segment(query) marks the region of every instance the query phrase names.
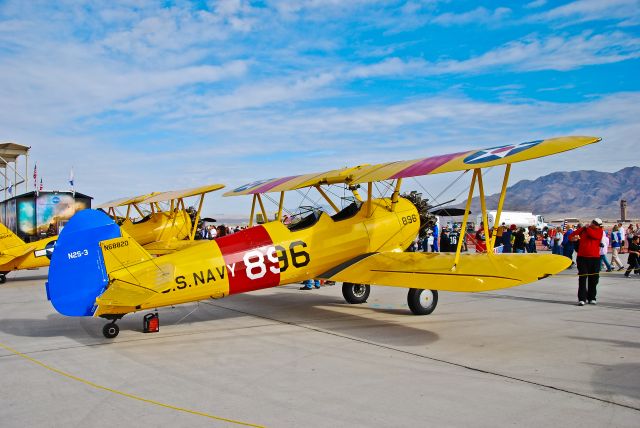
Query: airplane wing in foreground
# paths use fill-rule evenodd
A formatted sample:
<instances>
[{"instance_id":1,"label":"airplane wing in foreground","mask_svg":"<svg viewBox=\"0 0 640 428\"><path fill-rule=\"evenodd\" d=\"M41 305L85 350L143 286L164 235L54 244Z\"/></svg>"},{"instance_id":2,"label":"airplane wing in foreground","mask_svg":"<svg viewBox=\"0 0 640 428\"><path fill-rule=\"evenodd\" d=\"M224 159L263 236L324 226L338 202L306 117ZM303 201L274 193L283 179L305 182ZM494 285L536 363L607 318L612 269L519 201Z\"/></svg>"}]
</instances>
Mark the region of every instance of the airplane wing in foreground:
<instances>
[{"instance_id":1,"label":"airplane wing in foreground","mask_svg":"<svg viewBox=\"0 0 640 428\"><path fill-rule=\"evenodd\" d=\"M320 279L345 282L459 292L478 292L512 287L533 282L566 269L571 263L568 258L549 254L462 254L457 266L453 269L455 253L389 252L364 254L338 266L320 276Z\"/></svg>"}]
</instances>

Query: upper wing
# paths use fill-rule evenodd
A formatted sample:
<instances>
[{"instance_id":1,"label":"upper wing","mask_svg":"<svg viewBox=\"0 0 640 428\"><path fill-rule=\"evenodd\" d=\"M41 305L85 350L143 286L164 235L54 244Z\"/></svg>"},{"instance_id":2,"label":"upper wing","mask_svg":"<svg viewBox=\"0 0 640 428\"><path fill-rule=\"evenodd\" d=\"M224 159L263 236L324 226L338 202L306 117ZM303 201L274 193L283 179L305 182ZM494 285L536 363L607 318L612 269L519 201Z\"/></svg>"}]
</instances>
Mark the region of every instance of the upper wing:
<instances>
[{"instance_id":1,"label":"upper wing","mask_svg":"<svg viewBox=\"0 0 640 428\"><path fill-rule=\"evenodd\" d=\"M365 254L340 265L320 276L321 279L345 282L461 292L476 292L507 288L533 282L566 269L572 263L567 257L548 254L462 254L456 268L452 269L455 257L453 253L407 253L385 252Z\"/></svg>"},{"instance_id":2,"label":"upper wing","mask_svg":"<svg viewBox=\"0 0 640 428\"><path fill-rule=\"evenodd\" d=\"M200 195L215 191L225 187L225 185L221 184L212 184L210 185L201 186L197 187L179 190L156 193L142 201L144 203L151 203L168 201L181 198L186 198L192 196Z\"/></svg>"},{"instance_id":3,"label":"upper wing","mask_svg":"<svg viewBox=\"0 0 640 428\"><path fill-rule=\"evenodd\" d=\"M546 156L574 149L586 145L598 142L602 138L585 136L571 136L550 139L533 141L516 144L502 145L480 150L474 150L406 161L400 161L371 165L366 164L350 168L338 169L320 173L315 173L264 180L247 184L224 194L224 196L233 196L285 191L324 184L334 184L338 183L355 184L401 178L490 167L498 165L514 163Z\"/></svg>"},{"instance_id":4,"label":"upper wing","mask_svg":"<svg viewBox=\"0 0 640 428\"><path fill-rule=\"evenodd\" d=\"M103 203L94 208L97 209L104 209L108 208L124 206L132 204L139 203L152 196L158 193L157 192L153 192L147 194L129 197L121 198Z\"/></svg>"},{"instance_id":5,"label":"upper wing","mask_svg":"<svg viewBox=\"0 0 640 428\"><path fill-rule=\"evenodd\" d=\"M184 198L207 193L218 190L225 187L223 184L213 184L197 187L173 191L159 192L154 192L137 196L120 198L115 200L106 202L97 206L96 209L101 209L124 206L137 203L151 203L169 201L173 199Z\"/></svg>"}]
</instances>

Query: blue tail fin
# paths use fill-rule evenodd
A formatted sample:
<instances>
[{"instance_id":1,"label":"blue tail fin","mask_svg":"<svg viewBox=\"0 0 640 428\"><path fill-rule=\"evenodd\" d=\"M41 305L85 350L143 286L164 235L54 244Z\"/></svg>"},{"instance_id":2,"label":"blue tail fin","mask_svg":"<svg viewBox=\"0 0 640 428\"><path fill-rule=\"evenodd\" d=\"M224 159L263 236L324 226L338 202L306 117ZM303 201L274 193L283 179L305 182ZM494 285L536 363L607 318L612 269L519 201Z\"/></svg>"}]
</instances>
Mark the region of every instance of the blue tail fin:
<instances>
[{"instance_id":1,"label":"blue tail fin","mask_svg":"<svg viewBox=\"0 0 640 428\"><path fill-rule=\"evenodd\" d=\"M95 303L96 298L104 292L108 282L108 277L99 243L105 240L121 237L120 229L111 218L103 212L94 210L84 210L75 214L66 225L58 237L50 264L47 286L47 296L56 310L63 315L72 316L92 316L96 310Z\"/></svg>"}]
</instances>

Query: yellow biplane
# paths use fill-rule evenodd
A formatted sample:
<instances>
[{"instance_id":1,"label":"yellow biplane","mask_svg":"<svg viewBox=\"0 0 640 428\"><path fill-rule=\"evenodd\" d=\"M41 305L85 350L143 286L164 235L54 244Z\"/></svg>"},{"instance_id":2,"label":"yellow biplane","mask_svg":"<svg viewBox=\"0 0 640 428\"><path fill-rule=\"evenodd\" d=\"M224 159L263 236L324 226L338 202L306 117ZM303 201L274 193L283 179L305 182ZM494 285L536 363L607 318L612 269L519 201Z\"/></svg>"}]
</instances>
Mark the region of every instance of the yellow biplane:
<instances>
[{"instance_id":1,"label":"yellow biplane","mask_svg":"<svg viewBox=\"0 0 640 428\"><path fill-rule=\"evenodd\" d=\"M205 186L174 191L158 192L132 197L123 198L101 204L96 208L105 212L130 236L147 251L153 255L161 255L173 252L199 242L195 240L205 195L211 192L224 188L223 184L213 184ZM197 209L186 206L184 199L198 196ZM120 215L118 209L125 210L124 214Z\"/></svg>"},{"instance_id":2,"label":"yellow biplane","mask_svg":"<svg viewBox=\"0 0 640 428\"><path fill-rule=\"evenodd\" d=\"M49 266L51 254L57 240L57 236L48 237L31 243L26 243L4 225L0 223L0 283L6 282L6 274L15 270L33 269L41 267Z\"/></svg>"},{"instance_id":3,"label":"yellow biplane","mask_svg":"<svg viewBox=\"0 0 640 428\"><path fill-rule=\"evenodd\" d=\"M511 164L566 151L599 141L596 137L564 137L494 147L408 161L391 162L253 182L229 192L225 196L252 195L251 221L258 206L263 218L268 218L262 199L268 193L279 192L278 211L275 220L221 238L155 258L103 213L90 210L80 212L71 219L60 236L52 260L47 288L49 298L57 311L67 316L95 316L111 320L103 329L104 337L113 338L120 332L115 322L127 313L212 298L294 283L313 278L343 282L343 295L350 304L366 302L372 284L408 288L408 304L414 314L429 314L436 308L439 291L475 292L505 288L532 282L564 270L571 262L565 257L548 254L493 254L493 240L487 239L488 253L461 254L461 239L455 253L416 253L404 252L417 235L420 227L419 210L408 200L399 195L404 178L455 171L473 171L462 229L466 226L472 196L477 185L484 219L485 236L489 236L482 169L506 164L497 218L503 207ZM335 213L314 210L298 221L286 225L282 220L285 191L314 187ZM326 193L330 185L341 185L352 192L354 201L340 209ZM391 195L375 198L372 191L378 182L390 184ZM365 199L358 192L358 185L366 185Z\"/></svg>"}]
</instances>

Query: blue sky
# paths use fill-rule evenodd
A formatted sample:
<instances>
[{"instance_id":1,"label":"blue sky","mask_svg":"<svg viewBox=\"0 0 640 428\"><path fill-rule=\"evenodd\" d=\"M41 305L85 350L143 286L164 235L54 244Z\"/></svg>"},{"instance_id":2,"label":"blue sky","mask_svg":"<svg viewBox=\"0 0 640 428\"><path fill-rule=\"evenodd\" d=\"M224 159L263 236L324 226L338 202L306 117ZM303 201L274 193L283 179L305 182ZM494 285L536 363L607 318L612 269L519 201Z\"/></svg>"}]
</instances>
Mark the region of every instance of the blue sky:
<instances>
[{"instance_id":1,"label":"blue sky","mask_svg":"<svg viewBox=\"0 0 640 428\"><path fill-rule=\"evenodd\" d=\"M640 163L638 137L640 130L640 0L531 1L527 2L326 0L202 1L9 1L0 1L0 140L29 145L47 188L63 190L73 165L77 190L94 196L98 202L126 195L220 182L232 187L257 179L332 169L336 167L420 157L563 135L598 135L605 141L592 147L515 166L513 180L534 178L554 171L588 169L611 171ZM208 199L206 210L212 215L245 213L250 200L215 196ZM447 174L418 180L435 195L457 177ZM487 178L491 190L498 190L499 173L493 171ZM456 195L466 186L463 179L440 199ZM407 190L419 184L407 182Z\"/></svg>"}]
</instances>

